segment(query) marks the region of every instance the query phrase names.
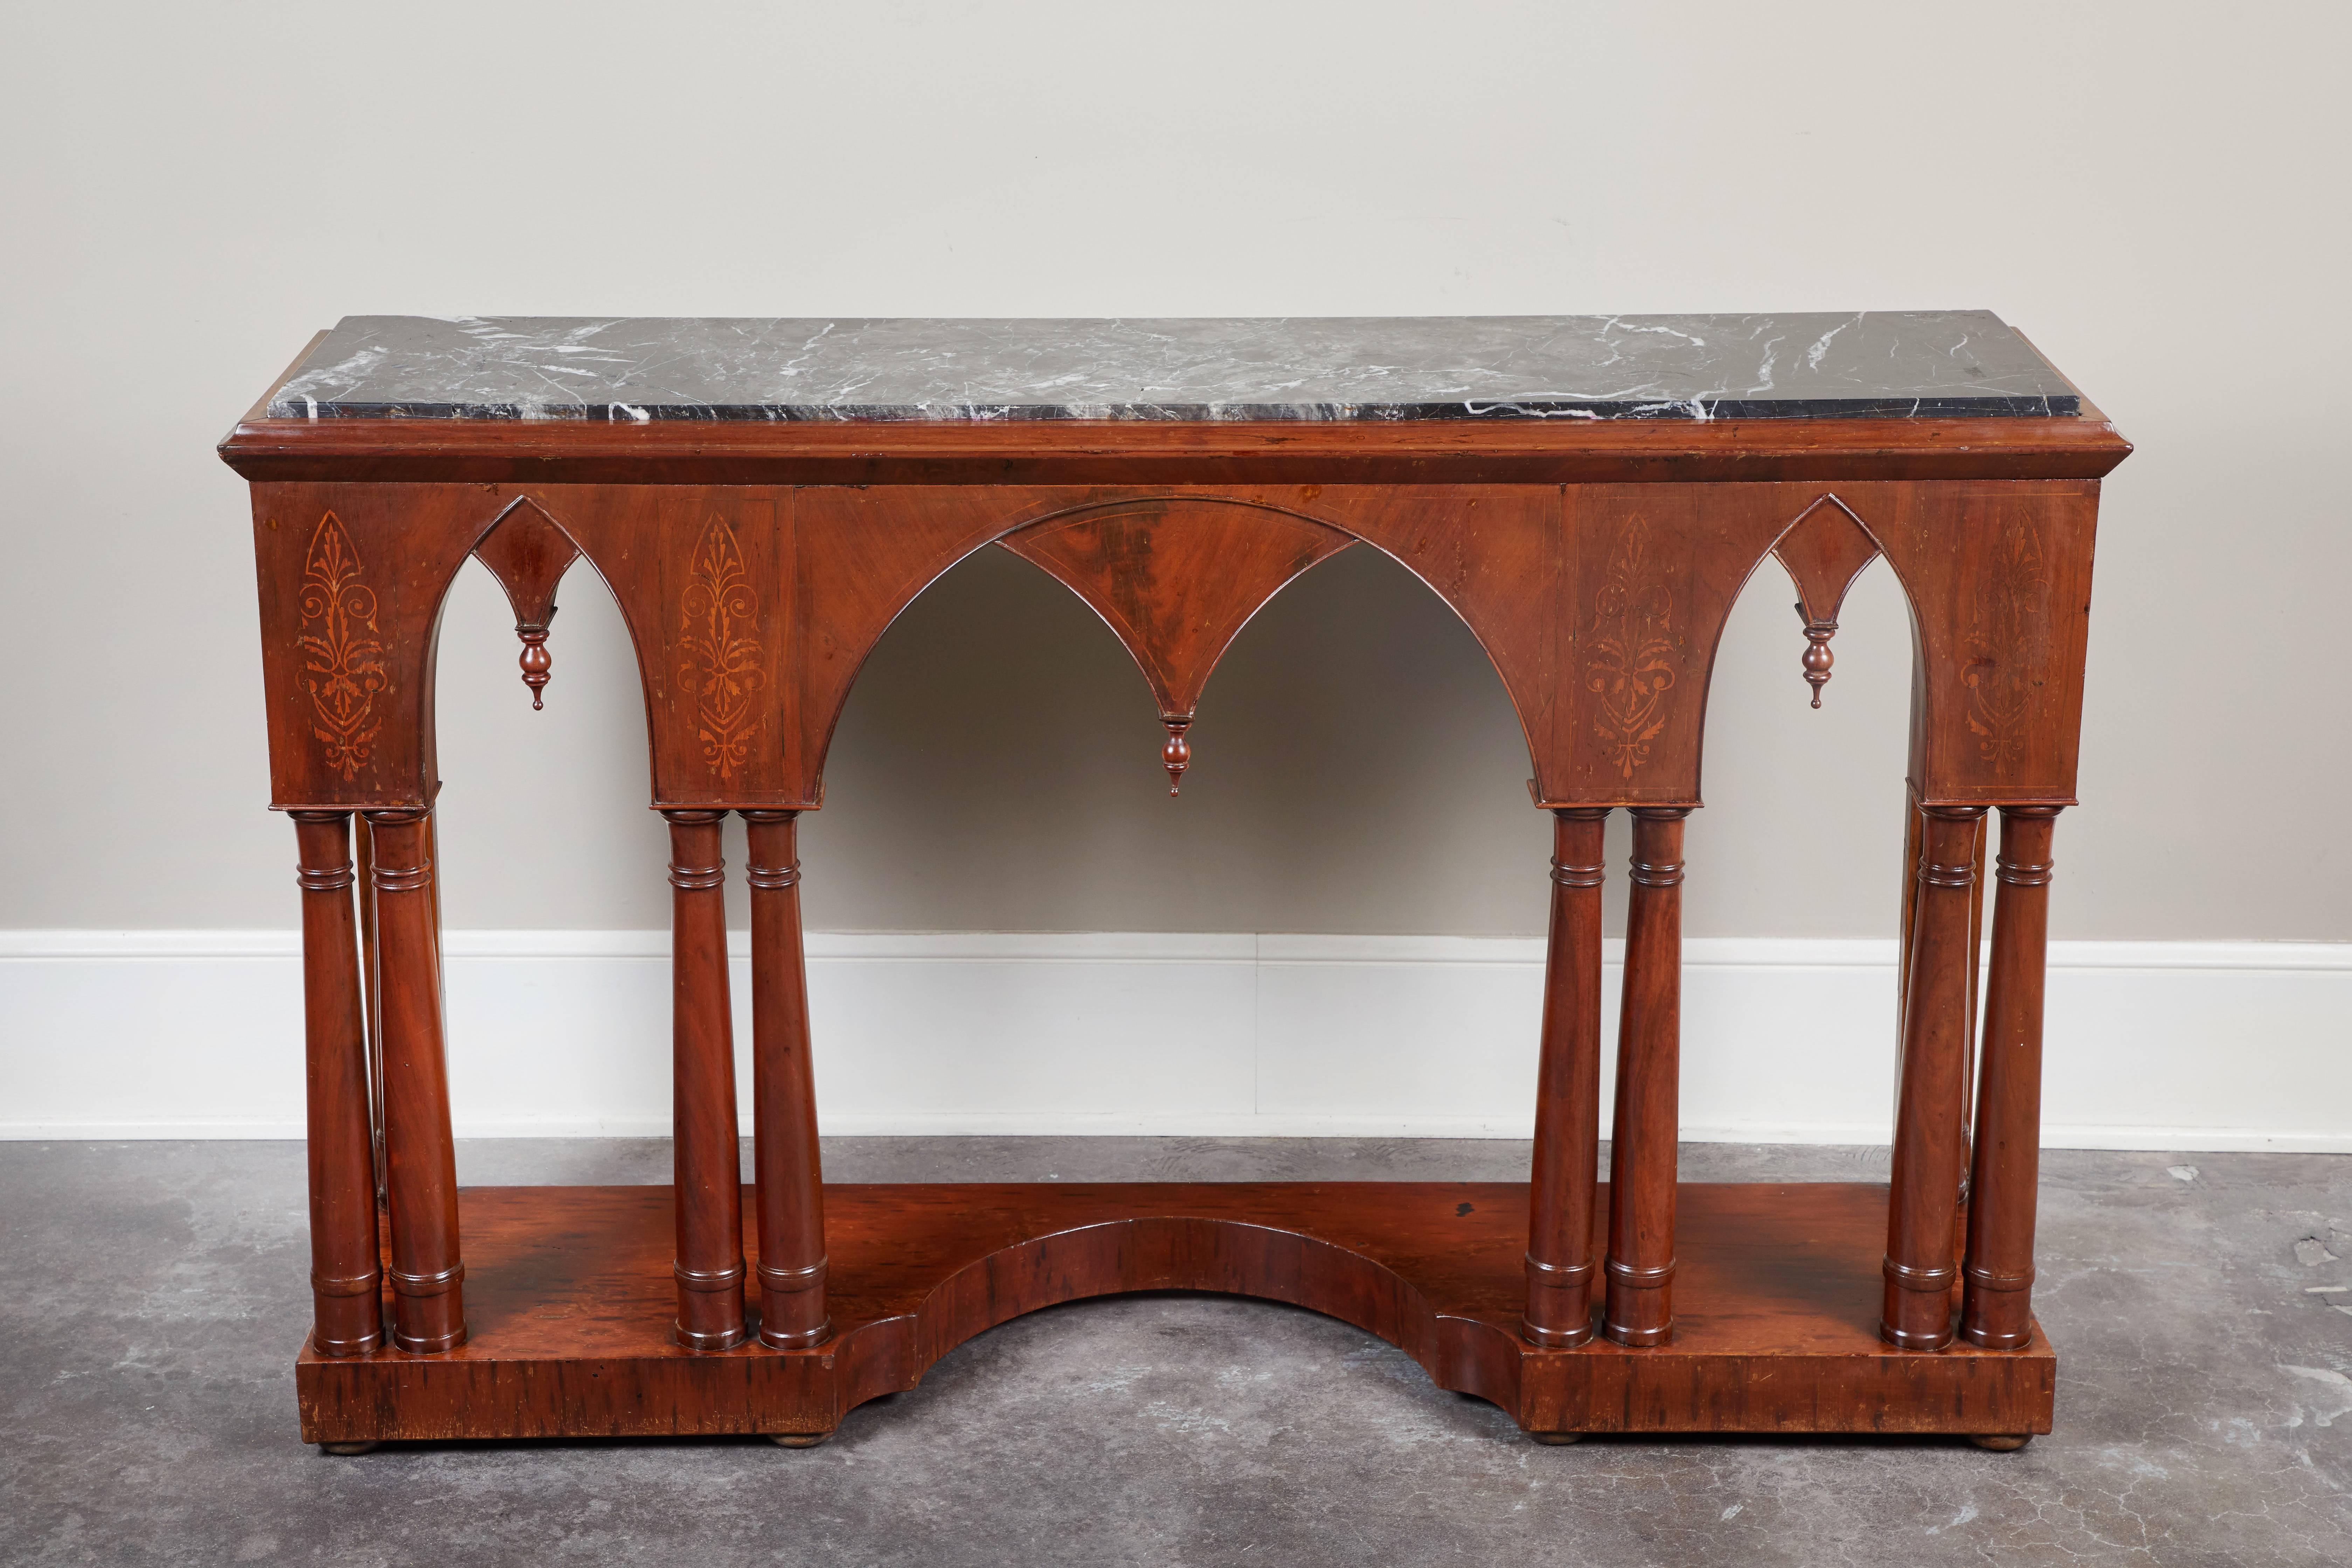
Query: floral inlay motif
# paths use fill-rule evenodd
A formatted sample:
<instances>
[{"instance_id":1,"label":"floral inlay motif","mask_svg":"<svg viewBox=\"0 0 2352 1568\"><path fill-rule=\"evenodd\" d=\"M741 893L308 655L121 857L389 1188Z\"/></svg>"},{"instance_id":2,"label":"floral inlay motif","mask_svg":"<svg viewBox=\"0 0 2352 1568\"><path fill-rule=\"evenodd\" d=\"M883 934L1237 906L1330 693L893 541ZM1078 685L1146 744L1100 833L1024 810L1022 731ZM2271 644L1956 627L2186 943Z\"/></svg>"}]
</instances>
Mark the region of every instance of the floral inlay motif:
<instances>
[{"instance_id":1,"label":"floral inlay motif","mask_svg":"<svg viewBox=\"0 0 2352 1568\"><path fill-rule=\"evenodd\" d=\"M305 656L303 684L313 704L315 736L324 743L327 763L348 782L356 778L383 727L373 700L391 688L376 619L377 595L361 580L362 563L344 527L331 510L325 513L308 548L299 606L302 628L296 644Z\"/></svg>"},{"instance_id":2,"label":"floral inlay motif","mask_svg":"<svg viewBox=\"0 0 2352 1568\"><path fill-rule=\"evenodd\" d=\"M1971 590L1971 632L1966 643L1961 679L1969 691L1967 723L1978 741L1981 759L1998 769L2024 761L2027 736L2022 724L2035 695L2026 673L2033 662L2025 654L2040 627L2028 607L2041 599L2044 587L2044 564L2038 532L2027 523L2005 531L1986 581L1981 576Z\"/></svg>"},{"instance_id":3,"label":"floral inlay motif","mask_svg":"<svg viewBox=\"0 0 2352 1568\"><path fill-rule=\"evenodd\" d=\"M1593 722L1609 763L1628 781L1651 756L1651 743L1669 722L1664 696L1676 683L1675 644L1670 629L1673 598L1667 584L1649 574L1649 533L1647 521L1635 519L1623 536L1595 600L1595 616L1585 675L1586 688L1599 698Z\"/></svg>"},{"instance_id":4,"label":"floral inlay motif","mask_svg":"<svg viewBox=\"0 0 2352 1568\"><path fill-rule=\"evenodd\" d=\"M694 552L681 605L679 679L684 694L692 703L704 760L723 781L745 763L759 721L752 698L764 683L763 651L757 632L758 602L734 533L722 517L713 516Z\"/></svg>"}]
</instances>

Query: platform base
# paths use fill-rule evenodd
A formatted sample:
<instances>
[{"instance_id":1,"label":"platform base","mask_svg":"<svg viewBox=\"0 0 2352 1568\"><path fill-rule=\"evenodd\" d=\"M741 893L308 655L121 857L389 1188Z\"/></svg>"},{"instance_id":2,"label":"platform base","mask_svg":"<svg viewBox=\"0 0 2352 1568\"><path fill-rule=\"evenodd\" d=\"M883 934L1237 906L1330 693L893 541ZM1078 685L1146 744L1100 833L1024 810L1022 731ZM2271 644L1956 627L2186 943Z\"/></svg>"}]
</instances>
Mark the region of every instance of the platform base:
<instances>
[{"instance_id":1,"label":"platform base","mask_svg":"<svg viewBox=\"0 0 2352 1568\"><path fill-rule=\"evenodd\" d=\"M1055 1302L1140 1290L1214 1290L1294 1303L1343 1320L1404 1349L1444 1387L1491 1400L1533 1434L1698 1432L1945 1434L1994 1441L2051 1430L2055 1362L2038 1325L2023 1349L1896 1352L1876 1337L1887 1189L1864 1184L1685 1184L1680 1190L1675 1334L1666 1345L1634 1351L1598 1337L1571 1350L1538 1350L1520 1337L1528 1191L1521 1184L1059 1184L831 1186L824 1189L833 1338L812 1349L688 1352L672 1342L671 1198L666 1186L480 1188L460 1194L469 1341L453 1352L325 1358L306 1345L296 1368L304 1441L332 1446L393 1440L740 1434L793 1443L818 1440L860 1403L911 1387L947 1351L994 1325Z\"/></svg>"}]
</instances>

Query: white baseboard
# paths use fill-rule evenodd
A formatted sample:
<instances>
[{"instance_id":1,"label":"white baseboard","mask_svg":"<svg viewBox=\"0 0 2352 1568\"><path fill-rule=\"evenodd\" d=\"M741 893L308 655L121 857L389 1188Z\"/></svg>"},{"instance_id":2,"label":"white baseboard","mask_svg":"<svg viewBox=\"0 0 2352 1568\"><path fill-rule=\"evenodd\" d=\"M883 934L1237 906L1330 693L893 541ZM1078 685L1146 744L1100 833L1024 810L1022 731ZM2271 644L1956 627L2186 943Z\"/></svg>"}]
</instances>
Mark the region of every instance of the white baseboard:
<instances>
[{"instance_id":1,"label":"white baseboard","mask_svg":"<svg viewBox=\"0 0 2352 1568\"><path fill-rule=\"evenodd\" d=\"M1542 942L1512 939L1136 933L812 934L809 968L823 1128L832 1133L1525 1136L1530 1131ZM2058 942L2051 950L2043 1142L2053 1147L2352 1152L2352 943ZM0 1138L292 1137L302 1132L301 1021L297 935L282 931L0 931ZM446 940L452 1095L460 1135L660 1134L668 1131L667 934L658 931L450 931ZM1682 1111L1685 1136L1707 1141L1883 1143L1890 1138L1895 952L1891 940L1709 939L1686 942ZM737 932L738 1042L748 1042L748 979ZM1611 943L1609 1030L1622 945Z\"/></svg>"}]
</instances>

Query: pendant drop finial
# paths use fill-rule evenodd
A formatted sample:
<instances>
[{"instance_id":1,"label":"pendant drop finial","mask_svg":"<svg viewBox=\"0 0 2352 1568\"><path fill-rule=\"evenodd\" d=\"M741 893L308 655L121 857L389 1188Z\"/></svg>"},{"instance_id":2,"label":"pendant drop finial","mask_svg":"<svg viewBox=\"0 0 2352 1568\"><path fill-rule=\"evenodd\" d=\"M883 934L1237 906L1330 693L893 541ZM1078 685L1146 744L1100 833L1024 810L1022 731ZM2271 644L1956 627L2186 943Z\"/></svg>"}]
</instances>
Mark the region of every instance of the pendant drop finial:
<instances>
[{"instance_id":1,"label":"pendant drop finial","mask_svg":"<svg viewBox=\"0 0 2352 1568\"><path fill-rule=\"evenodd\" d=\"M543 710L543 691L551 679L551 658L546 647L550 628L544 625L531 626L518 625L517 634L523 646L520 659L522 680L531 691L534 710Z\"/></svg>"},{"instance_id":2,"label":"pendant drop finial","mask_svg":"<svg viewBox=\"0 0 2352 1568\"><path fill-rule=\"evenodd\" d=\"M1162 719L1169 736L1162 752L1162 763L1171 781L1170 795L1174 798L1180 793L1181 776L1189 765L1191 752L1183 734L1192 721L1189 718L1181 719Z\"/></svg>"},{"instance_id":3,"label":"pendant drop finial","mask_svg":"<svg viewBox=\"0 0 2352 1568\"><path fill-rule=\"evenodd\" d=\"M1834 661L1829 646L1838 628L1837 614L1855 578L1880 554L1876 542L1843 501L1825 494L1806 510L1774 545L1771 552L1789 572L1800 595L1795 606L1808 643L1801 660L1803 678L1811 689L1811 707L1818 710Z\"/></svg>"},{"instance_id":4,"label":"pendant drop finial","mask_svg":"<svg viewBox=\"0 0 2352 1568\"><path fill-rule=\"evenodd\" d=\"M1837 629L1837 624L1834 620L1826 622L1808 622L1804 629L1809 644L1801 658L1804 678L1812 689L1811 707L1817 710L1822 707L1822 689L1830 679L1834 659L1829 645Z\"/></svg>"},{"instance_id":5,"label":"pendant drop finial","mask_svg":"<svg viewBox=\"0 0 2352 1568\"><path fill-rule=\"evenodd\" d=\"M531 693L534 710L544 709L543 692L551 679L551 658L545 646L556 613L555 590L581 552L569 536L533 500L520 497L510 504L475 547L473 553L499 582L514 614L516 633L522 645L520 661L522 680Z\"/></svg>"}]
</instances>

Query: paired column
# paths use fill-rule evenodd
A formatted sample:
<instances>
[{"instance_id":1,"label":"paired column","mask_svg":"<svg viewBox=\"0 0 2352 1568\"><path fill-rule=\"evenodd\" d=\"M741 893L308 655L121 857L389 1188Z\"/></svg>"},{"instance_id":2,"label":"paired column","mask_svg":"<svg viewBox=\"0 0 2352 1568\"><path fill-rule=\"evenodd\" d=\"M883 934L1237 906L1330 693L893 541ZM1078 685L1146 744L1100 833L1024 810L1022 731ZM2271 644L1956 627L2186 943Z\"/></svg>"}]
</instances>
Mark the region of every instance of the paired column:
<instances>
[{"instance_id":1,"label":"paired column","mask_svg":"<svg viewBox=\"0 0 2352 1568\"><path fill-rule=\"evenodd\" d=\"M2058 806L2002 807L1990 973L1985 1001L1960 1332L1971 1343L1990 1349L2021 1349L2031 1338L2030 1289L2032 1281L2038 1163L2048 890L2053 872L2052 840Z\"/></svg>"},{"instance_id":2,"label":"paired column","mask_svg":"<svg viewBox=\"0 0 2352 1568\"><path fill-rule=\"evenodd\" d=\"M437 921L427 809L394 809L366 812L372 834L383 1084L383 1131L395 1346L414 1353L453 1349L466 1339L454 1153L446 1079Z\"/></svg>"},{"instance_id":3,"label":"paired column","mask_svg":"<svg viewBox=\"0 0 2352 1568\"><path fill-rule=\"evenodd\" d=\"M1971 1162L1967 1109L1980 900L1978 888L1985 807L1940 805L1917 812L1903 965L1902 1047L1881 1335L1901 1348L1937 1351L1952 1342L1954 1286L1966 1274L1959 1331L1972 1344L2016 1349L2030 1342L2047 913L2055 806L2004 806ZM1679 1056L1680 896L1685 807L1636 807L1609 1207L1604 1333L1627 1346L1660 1345L1671 1336ZM1570 1347L1590 1339L1590 1235L1598 1068L1602 808L1555 810L1554 879L1527 1270L1526 1338L1542 1347ZM1966 1268L1955 1268L1965 1205Z\"/></svg>"},{"instance_id":4,"label":"paired column","mask_svg":"<svg viewBox=\"0 0 2352 1568\"><path fill-rule=\"evenodd\" d=\"M674 1033L674 1204L678 1341L692 1350L726 1351L748 1338L738 1132L720 837L725 810L666 810L672 843ZM799 901L795 811L747 809L752 921L754 1152L761 1342L779 1349L806 1348L828 1338L822 1196Z\"/></svg>"},{"instance_id":5,"label":"paired column","mask_svg":"<svg viewBox=\"0 0 2352 1568\"><path fill-rule=\"evenodd\" d=\"M354 872L350 852L349 811L294 811L299 849L298 879L302 891L309 1185L314 1314L311 1345L322 1356L367 1354L382 1343L381 1286L373 1121L358 963L361 951L353 908Z\"/></svg>"},{"instance_id":6,"label":"paired column","mask_svg":"<svg viewBox=\"0 0 2352 1568\"><path fill-rule=\"evenodd\" d=\"M1636 1347L1664 1344L1672 1333L1671 1284L1675 1267L1676 1142L1678 1130L1679 1025L1684 821L1691 807L1633 807L1634 829L1612 1152L1605 1333L1613 1342Z\"/></svg>"},{"instance_id":7,"label":"paired column","mask_svg":"<svg viewBox=\"0 0 2352 1568\"><path fill-rule=\"evenodd\" d=\"M740 1170L720 837L724 810L667 810L671 841L670 882L673 888L673 1021L674 1207L678 1342L692 1350L717 1351L740 1344L746 1337Z\"/></svg>"},{"instance_id":8,"label":"paired column","mask_svg":"<svg viewBox=\"0 0 2352 1568\"><path fill-rule=\"evenodd\" d=\"M466 1339L429 812L398 809L368 812L381 1059L381 1130L394 1299L393 1343L417 1354L450 1350ZM321 1355L363 1355L382 1344L376 1157L348 811L296 811L303 911L314 1346ZM720 833L723 811L667 811L672 837L676 1263L678 1339L692 1349L725 1350L745 1340L744 1269ZM764 1341L783 1349L815 1344L827 1337L822 1207L794 847L795 812L751 812L756 1121Z\"/></svg>"},{"instance_id":9,"label":"paired column","mask_svg":"<svg viewBox=\"0 0 2352 1568\"><path fill-rule=\"evenodd\" d=\"M1902 1057L1881 1333L1901 1348L1937 1350L1952 1340L1953 1248L1969 1157L1965 1116L1980 805L1923 807L1906 948ZM466 1339L428 811L370 811L383 1051L383 1137L397 1347L423 1354L454 1348ZM296 811L303 911L315 1349L327 1355L365 1354L381 1343L373 1163L347 811ZM1985 1008L1961 1331L1986 1349L2029 1342L2050 851L2056 806L2003 807L1990 982ZM1606 1334L1629 1347L1664 1343L1673 1325L1683 807L1635 807L1607 1252ZM692 1349L729 1349L747 1337L719 811L671 810L678 1338ZM763 1342L783 1349L816 1344L828 1335L822 1200L810 1058L793 811L750 811L754 964L755 1150ZM1606 808L1556 810L1552 904L1528 1269L1527 1337L1538 1345L1569 1347L1590 1340L1591 1193L1597 1128L1601 847Z\"/></svg>"},{"instance_id":10,"label":"paired column","mask_svg":"<svg viewBox=\"0 0 2352 1568\"><path fill-rule=\"evenodd\" d=\"M751 916L754 1149L761 1342L780 1349L800 1348L819 1343L831 1333L825 1298L826 1261L796 850L796 811L746 811Z\"/></svg>"},{"instance_id":11,"label":"paired column","mask_svg":"<svg viewBox=\"0 0 2352 1568\"><path fill-rule=\"evenodd\" d=\"M1678 1131L1682 848L1686 806L1633 807L1633 845L1611 1164L1602 1331L1611 1341L1636 1348L1663 1344L1672 1336ZM1601 976L1601 891L1607 807L1556 808L1552 902L1533 1170L1525 1336L1536 1345L1566 1349L1591 1339L1591 1235L1597 1146Z\"/></svg>"},{"instance_id":12,"label":"paired column","mask_svg":"<svg viewBox=\"0 0 2352 1568\"><path fill-rule=\"evenodd\" d=\"M1607 807L1555 809L1555 848L1536 1118L1524 1331L1530 1343L1549 1348L1575 1347L1592 1338L1593 1229L1598 1132L1601 964L1601 893Z\"/></svg>"}]
</instances>

